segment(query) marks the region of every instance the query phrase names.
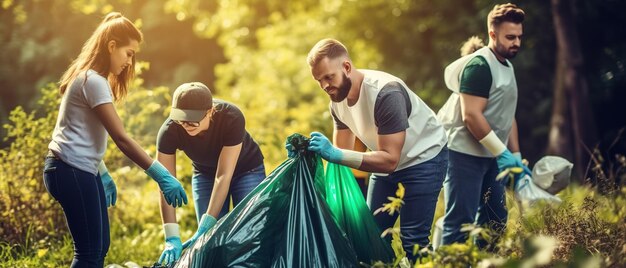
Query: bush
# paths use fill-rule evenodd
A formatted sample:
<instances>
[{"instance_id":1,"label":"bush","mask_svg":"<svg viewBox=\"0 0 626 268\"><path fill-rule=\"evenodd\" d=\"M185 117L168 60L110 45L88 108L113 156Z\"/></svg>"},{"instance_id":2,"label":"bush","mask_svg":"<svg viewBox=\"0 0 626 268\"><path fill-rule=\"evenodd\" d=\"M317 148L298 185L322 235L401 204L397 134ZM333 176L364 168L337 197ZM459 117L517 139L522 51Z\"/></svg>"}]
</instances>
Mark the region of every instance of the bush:
<instances>
[{"instance_id":1,"label":"bush","mask_svg":"<svg viewBox=\"0 0 626 268\"><path fill-rule=\"evenodd\" d=\"M55 227L66 225L58 205L47 192L42 181L42 175L43 161L58 112L59 100L58 89L51 83L41 91L42 97L39 101L38 109L29 113L18 107L10 113L9 119L11 123L3 126L8 131L5 140L12 141L8 149L0 150L0 203L0 235L5 243L23 245L26 249L35 242L44 239L58 239L64 235L66 230Z\"/></svg>"},{"instance_id":2,"label":"bush","mask_svg":"<svg viewBox=\"0 0 626 268\"><path fill-rule=\"evenodd\" d=\"M527 209L522 215L509 194L509 219L507 233L500 241L497 254L480 250L470 242L440 247L437 251L421 250L423 258L414 267L464 267L470 264L477 267L516 267L522 265L544 263L548 254L547 265L557 266L584 267L584 263L618 267L626 267L626 189L623 185L626 167L624 156L607 157L596 154L593 178L594 187L572 185L559 195L564 202L558 206L539 204ZM50 197L41 181L43 160L56 119L60 99L57 87L51 84L42 89L38 109L29 113L18 107L10 114L10 123L4 126L8 134L5 140L10 142L10 147L0 150L0 262L0 267L51 267L68 266L73 252L72 244L60 206ZM105 159L118 188L118 204L109 210L111 228L111 246L105 262L123 264L129 261L150 267L161 253L163 242L158 204L159 194L157 185L119 151L110 140ZM125 102L116 104L127 132L151 155L155 155L156 133L169 112L170 90L164 87L143 88L141 79L137 79ZM191 236L197 228L193 203L177 210L183 240ZM190 194L191 163L180 151L177 160L177 176ZM395 238L393 243L398 259L392 264L374 263L373 267L389 267L408 264L402 262L403 251L398 239L399 230L391 229ZM271 159L279 159L284 152L283 145L270 142L261 145L272 149ZM256 123L250 123L257 132L268 130ZM478 228L469 228L476 236L485 230ZM278 137L291 130L287 128L273 134ZM604 159L615 159L614 164ZM397 198L403 198L400 190ZM269 162L268 167L277 164Z\"/></svg>"},{"instance_id":3,"label":"bush","mask_svg":"<svg viewBox=\"0 0 626 268\"><path fill-rule=\"evenodd\" d=\"M513 239L517 241L517 248L511 251L520 254L522 246L521 240L526 239L535 234L540 234L552 237L558 241L558 245L554 252L554 259L562 261L566 261L573 255L576 248L581 248L585 253L600 256L607 266L615 265L622 267L626 265L626 254L623 250L626 245L626 186L613 196L601 195L593 189L582 186L571 186L561 196L563 202L559 207L546 204L541 205L527 211L521 219L517 229L511 231L516 235Z\"/></svg>"},{"instance_id":4,"label":"bush","mask_svg":"<svg viewBox=\"0 0 626 268\"><path fill-rule=\"evenodd\" d=\"M0 267L49 267L68 266L73 254L72 243L61 208L48 193L42 181L43 162L58 113L58 108L61 98L55 85L51 84L42 89L37 110L28 113L19 107L10 113L9 123L4 126L8 133L6 140L11 142L9 147L0 151L0 233ZM105 161L118 188L117 206L108 209L111 228L111 245L106 262L122 263L129 261L151 265L159 256L163 242L158 202L159 198L158 186L138 167L122 154L113 142L109 139ZM142 87L142 79L135 80L125 101L116 104L117 110L125 125L126 132L142 146L150 156L154 156L156 151L155 141L158 130L169 112L170 90L164 87L148 89ZM192 204L176 210L184 239L191 236L196 228L195 212ZM180 153L178 163L177 177L182 181L190 198L191 162ZM139 72L148 65L139 64Z\"/></svg>"}]
</instances>

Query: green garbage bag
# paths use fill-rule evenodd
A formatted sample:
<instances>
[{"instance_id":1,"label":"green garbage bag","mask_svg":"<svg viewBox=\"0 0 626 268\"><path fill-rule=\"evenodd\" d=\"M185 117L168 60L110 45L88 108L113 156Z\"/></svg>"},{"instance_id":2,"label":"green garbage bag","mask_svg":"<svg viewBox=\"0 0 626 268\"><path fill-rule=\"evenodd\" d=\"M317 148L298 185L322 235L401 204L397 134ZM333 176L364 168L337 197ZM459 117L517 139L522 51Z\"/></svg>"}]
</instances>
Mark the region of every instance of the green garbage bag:
<instances>
[{"instance_id":1,"label":"green garbage bag","mask_svg":"<svg viewBox=\"0 0 626 268\"><path fill-rule=\"evenodd\" d=\"M324 194L318 190L323 187L323 167L320 156L306 150L309 140L297 133L287 138L298 151L295 157L287 160L278 167L228 214L217 222L216 225L185 251L174 267L350 267L357 267L356 254L345 234L335 221L324 199Z\"/></svg>"},{"instance_id":2,"label":"green garbage bag","mask_svg":"<svg viewBox=\"0 0 626 268\"><path fill-rule=\"evenodd\" d=\"M366 202L351 170L345 166L332 163L328 163L326 169L326 200L331 211L335 219L346 234L356 252L358 261L371 264L376 261L382 261L385 263L392 263L394 254L390 244L380 237L381 233Z\"/></svg>"}]
</instances>

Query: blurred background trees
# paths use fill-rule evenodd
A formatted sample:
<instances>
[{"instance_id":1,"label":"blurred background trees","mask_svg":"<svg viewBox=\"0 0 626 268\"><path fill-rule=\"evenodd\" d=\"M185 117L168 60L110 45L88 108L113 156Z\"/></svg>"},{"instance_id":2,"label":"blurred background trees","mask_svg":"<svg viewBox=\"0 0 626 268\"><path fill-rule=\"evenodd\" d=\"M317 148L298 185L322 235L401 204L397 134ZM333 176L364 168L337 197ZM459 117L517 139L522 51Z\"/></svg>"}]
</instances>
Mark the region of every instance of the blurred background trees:
<instances>
[{"instance_id":1,"label":"blurred background trees","mask_svg":"<svg viewBox=\"0 0 626 268\"><path fill-rule=\"evenodd\" d=\"M146 0L5 0L0 2L0 125L0 181L0 259L16 254L15 243L31 256L36 249L35 265L48 258L53 268L68 257L45 251L64 236L63 252L71 252L60 210L45 191L41 182L43 158L54 125L60 97L54 85L104 15L111 11L120 11L140 26L145 36L138 58L140 73L127 99L116 105L127 130L153 156L157 131L168 114L172 91L182 82L201 81L208 85L217 97L234 102L244 111L248 130L261 146L269 172L287 157L283 145L287 135L298 132L306 135L313 130L331 133L332 123L328 109L328 98L311 77L305 58L312 45L321 38L334 37L346 44L357 68L379 69L401 77L436 113L450 94L443 82L443 68L460 56L460 46L469 36L480 36L487 44L486 17L493 4L507 1L345 0L312 1L250 0L227 1L175 0L150 1ZM519 89L517 117L522 151L532 164L547 153L558 154L571 160L578 169L575 179L598 184L598 178L623 185L625 161L626 140L619 137L626 126L625 108L626 94L626 36L625 1L607 0L589 1L529 0L518 3L526 12L522 50L514 62ZM155 260L160 252L161 238L156 186L111 143L105 157L120 190L117 207L110 210L113 242L107 263L132 259ZM196 229L193 204L180 210L179 218L186 237ZM183 160L178 165L179 179L190 189L190 163ZM622 206L611 223L624 230ZM617 201L624 203L623 190ZM588 161L593 151L594 161Z\"/></svg>"},{"instance_id":2,"label":"blurred background trees","mask_svg":"<svg viewBox=\"0 0 626 268\"><path fill-rule=\"evenodd\" d=\"M380 69L400 77L437 112L450 93L442 82L443 68L458 57L461 43L474 34L487 41L485 17L495 2L482 0L469 1L381 0L357 1L293 1L263 0L217 1L182 0L157 1L137 0L98 0L46 1L29 0L25 1L3 1L0 11L0 122L6 123L10 111L20 105L27 111L35 110L43 86L58 79L103 15L116 9L140 24L146 39L138 58L151 64L142 76L146 89L164 85L171 90L184 81L203 81L220 97L234 102L243 108L250 128L272 164L284 157L277 148L291 132L331 131L330 118L326 107L327 99L311 78L305 60L306 53L317 40L326 37L335 37L347 45L358 68ZM623 1L548 1L532 0L520 4L527 14L522 52L514 61L520 93L518 114L522 152L532 163L547 153L559 154L575 162L579 168L586 167L590 154L584 147L607 146L626 124L621 105L626 98L624 60L626 56L626 41L620 31L626 24L626 19L618 14L626 5ZM625 141L618 141L610 153L626 151ZM11 142L2 140L2 148Z\"/></svg>"}]
</instances>

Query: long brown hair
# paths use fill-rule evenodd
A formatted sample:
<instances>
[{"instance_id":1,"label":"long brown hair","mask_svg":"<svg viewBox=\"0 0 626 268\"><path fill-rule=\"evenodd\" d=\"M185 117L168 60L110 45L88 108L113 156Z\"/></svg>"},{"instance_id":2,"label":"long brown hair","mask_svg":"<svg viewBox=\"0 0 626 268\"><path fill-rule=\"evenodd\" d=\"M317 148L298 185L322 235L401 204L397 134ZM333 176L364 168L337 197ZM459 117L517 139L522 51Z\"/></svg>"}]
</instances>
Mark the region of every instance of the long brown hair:
<instances>
[{"instance_id":1,"label":"long brown hair","mask_svg":"<svg viewBox=\"0 0 626 268\"><path fill-rule=\"evenodd\" d=\"M60 81L60 93L64 94L70 84L81 72L91 69L108 79L115 101L125 97L127 93L130 81L135 75L134 67L135 63L135 55L132 59L132 65L126 68L118 75L110 74L110 54L107 45L110 41L114 40L117 46L124 46L129 44L133 39L140 43L144 40L141 31L129 20L120 13L116 12L111 12L105 16L103 20L83 46L80 54L71 64L62 77Z\"/></svg>"}]
</instances>

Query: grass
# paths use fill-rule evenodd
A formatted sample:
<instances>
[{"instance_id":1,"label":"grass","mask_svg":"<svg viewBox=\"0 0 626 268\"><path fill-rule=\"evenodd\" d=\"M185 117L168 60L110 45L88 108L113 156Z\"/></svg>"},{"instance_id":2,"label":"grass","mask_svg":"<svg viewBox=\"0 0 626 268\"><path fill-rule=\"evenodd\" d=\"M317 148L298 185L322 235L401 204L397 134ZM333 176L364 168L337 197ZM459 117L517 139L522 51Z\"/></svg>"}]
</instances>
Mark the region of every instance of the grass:
<instances>
[{"instance_id":1,"label":"grass","mask_svg":"<svg viewBox=\"0 0 626 268\"><path fill-rule=\"evenodd\" d=\"M512 193L507 193L507 202L509 214L507 231L497 246L498 252L485 252L478 249L471 242L446 246L434 251L424 252L426 257L412 267L466 267L468 263L489 264L495 267L518 267L525 263L533 268L541 263L557 267L626 267L626 186L607 194L601 194L597 189L586 186L572 185L558 195L563 199L562 205L537 204L523 208L515 201ZM152 266L160 255L163 243L158 204L158 190L156 184L140 179L118 180L118 204L109 210L111 226L111 245L104 265L115 264L124 266L130 262L143 266ZM24 244L10 244L4 240L0 242L0 267L66 267L70 265L73 253L72 241L65 226L57 226L54 233L36 241L27 232ZM195 232L196 222L193 204L177 210L183 241ZM398 233L392 232L394 237L392 246L398 258L394 264L378 264L373 267L396 267L404 255ZM140 178L143 174L133 169L121 169L113 172L116 177ZM443 193L441 194L435 212L435 220L444 215ZM474 227L474 232L479 233L483 231ZM410 266L405 262L402 267Z\"/></svg>"}]
</instances>

